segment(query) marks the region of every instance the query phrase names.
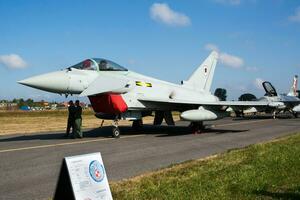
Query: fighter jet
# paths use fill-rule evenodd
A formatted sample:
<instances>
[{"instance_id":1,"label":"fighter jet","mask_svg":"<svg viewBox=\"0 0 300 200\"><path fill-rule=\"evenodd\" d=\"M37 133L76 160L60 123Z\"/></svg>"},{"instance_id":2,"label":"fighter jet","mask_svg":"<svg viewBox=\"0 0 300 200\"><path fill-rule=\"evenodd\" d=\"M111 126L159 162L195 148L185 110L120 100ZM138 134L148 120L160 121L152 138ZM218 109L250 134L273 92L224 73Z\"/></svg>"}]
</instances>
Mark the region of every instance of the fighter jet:
<instances>
[{"instance_id":1,"label":"fighter jet","mask_svg":"<svg viewBox=\"0 0 300 200\"><path fill-rule=\"evenodd\" d=\"M203 121L207 121L219 119L227 115L226 110L229 106L236 106L240 108L259 107L264 107L268 106L269 102L261 101L254 102L236 101L221 101L210 92L212 82L218 57L218 53L213 51L206 59L192 74L187 81L182 81L181 84L176 84L157 79L130 71L116 63L106 59L96 58L87 59L75 65L68 67L63 70L36 76L18 82L18 83L31 87L50 92L67 95L72 94L77 94L88 97L95 112L95 116L101 119L108 119L113 120L113 129L112 133L113 137L120 137L120 132L118 125L119 120L129 120L133 121L133 127L138 127L142 126L142 117L155 113L154 121L154 125L160 125L164 118L168 125L174 125L174 121L170 112L179 110L181 119L190 122L195 132L199 132L203 127Z\"/></svg>"},{"instance_id":2,"label":"fighter jet","mask_svg":"<svg viewBox=\"0 0 300 200\"><path fill-rule=\"evenodd\" d=\"M292 85L290 90L288 94L278 94L275 88L270 82L266 81L263 82L262 85L265 91L266 92L264 96L256 100L259 101L264 102L268 102L269 106L265 107L259 106L261 107L253 107L251 108L251 112L262 112L271 113L273 114L273 118L276 118L276 115L281 112L289 112L291 113L297 118L300 112L300 101L298 92L300 92L297 90L298 84L298 77L296 74L293 79ZM242 111L236 111L239 112L244 112Z\"/></svg>"}]
</instances>

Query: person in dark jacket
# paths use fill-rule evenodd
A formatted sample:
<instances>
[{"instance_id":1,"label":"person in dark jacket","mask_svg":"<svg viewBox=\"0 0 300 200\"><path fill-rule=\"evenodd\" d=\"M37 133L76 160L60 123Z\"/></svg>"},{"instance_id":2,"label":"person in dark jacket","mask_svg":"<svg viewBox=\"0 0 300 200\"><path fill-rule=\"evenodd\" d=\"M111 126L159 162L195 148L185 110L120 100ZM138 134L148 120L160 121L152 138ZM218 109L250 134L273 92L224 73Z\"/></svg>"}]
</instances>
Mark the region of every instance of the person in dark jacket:
<instances>
[{"instance_id":1,"label":"person in dark jacket","mask_svg":"<svg viewBox=\"0 0 300 200\"><path fill-rule=\"evenodd\" d=\"M69 100L68 112L68 116L67 127L65 137L67 137L71 134L70 133L71 128L73 133L74 130L75 120L75 106L72 100L70 102Z\"/></svg>"},{"instance_id":2,"label":"person in dark jacket","mask_svg":"<svg viewBox=\"0 0 300 200\"><path fill-rule=\"evenodd\" d=\"M75 105L75 122L74 137L77 138L82 138L83 136L81 128L82 124L82 107L80 105L80 101L78 100L76 100Z\"/></svg>"}]
</instances>

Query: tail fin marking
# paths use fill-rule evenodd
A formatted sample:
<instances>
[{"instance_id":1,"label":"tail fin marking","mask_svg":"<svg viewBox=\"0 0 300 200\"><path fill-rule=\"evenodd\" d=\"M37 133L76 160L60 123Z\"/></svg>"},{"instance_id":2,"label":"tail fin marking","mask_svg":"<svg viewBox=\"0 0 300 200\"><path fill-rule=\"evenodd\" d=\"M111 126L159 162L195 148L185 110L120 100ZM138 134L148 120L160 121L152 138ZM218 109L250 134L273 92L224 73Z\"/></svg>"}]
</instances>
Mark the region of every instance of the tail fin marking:
<instances>
[{"instance_id":1,"label":"tail fin marking","mask_svg":"<svg viewBox=\"0 0 300 200\"><path fill-rule=\"evenodd\" d=\"M183 85L186 87L192 88L199 91L199 90L210 91L211 86L218 57L218 53L214 51L206 58L206 59L193 73L189 78L188 80L183 82Z\"/></svg>"},{"instance_id":2,"label":"tail fin marking","mask_svg":"<svg viewBox=\"0 0 300 200\"><path fill-rule=\"evenodd\" d=\"M293 81L293 83L290 90L288 94L288 96L297 96L298 84L298 77L299 76L295 75Z\"/></svg>"}]
</instances>

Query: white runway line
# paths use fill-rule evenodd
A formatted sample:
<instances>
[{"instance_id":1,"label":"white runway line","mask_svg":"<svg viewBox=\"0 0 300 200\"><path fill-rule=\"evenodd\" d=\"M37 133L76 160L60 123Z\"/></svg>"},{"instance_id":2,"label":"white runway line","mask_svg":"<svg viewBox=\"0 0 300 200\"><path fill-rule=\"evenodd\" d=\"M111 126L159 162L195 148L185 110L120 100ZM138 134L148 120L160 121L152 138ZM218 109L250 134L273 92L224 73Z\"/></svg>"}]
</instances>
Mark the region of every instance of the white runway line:
<instances>
[{"instance_id":1,"label":"white runway line","mask_svg":"<svg viewBox=\"0 0 300 200\"><path fill-rule=\"evenodd\" d=\"M37 149L44 148L54 147L61 146L73 145L78 144L82 144L95 142L102 141L114 140L116 138L100 138L102 139L85 140L70 142L60 143L56 144L42 145L37 146L33 146L18 148L8 149L4 150L0 150L0 153L11 152L25 150ZM121 139L132 138L144 136L146 135L133 135L131 136L126 136L119 138Z\"/></svg>"}]
</instances>

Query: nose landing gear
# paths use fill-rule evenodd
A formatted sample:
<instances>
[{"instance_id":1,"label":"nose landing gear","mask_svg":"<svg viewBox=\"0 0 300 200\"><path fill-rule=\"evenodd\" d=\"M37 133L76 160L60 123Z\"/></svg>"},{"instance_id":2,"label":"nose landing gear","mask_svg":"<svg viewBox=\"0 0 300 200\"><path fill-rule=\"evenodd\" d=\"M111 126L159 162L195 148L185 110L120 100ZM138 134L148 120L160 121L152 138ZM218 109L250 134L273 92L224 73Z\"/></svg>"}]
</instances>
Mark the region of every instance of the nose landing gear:
<instances>
[{"instance_id":1,"label":"nose landing gear","mask_svg":"<svg viewBox=\"0 0 300 200\"><path fill-rule=\"evenodd\" d=\"M115 138L119 138L120 136L120 131L118 126L119 120L120 119L115 119L112 124L113 127L112 132L112 136Z\"/></svg>"}]
</instances>

